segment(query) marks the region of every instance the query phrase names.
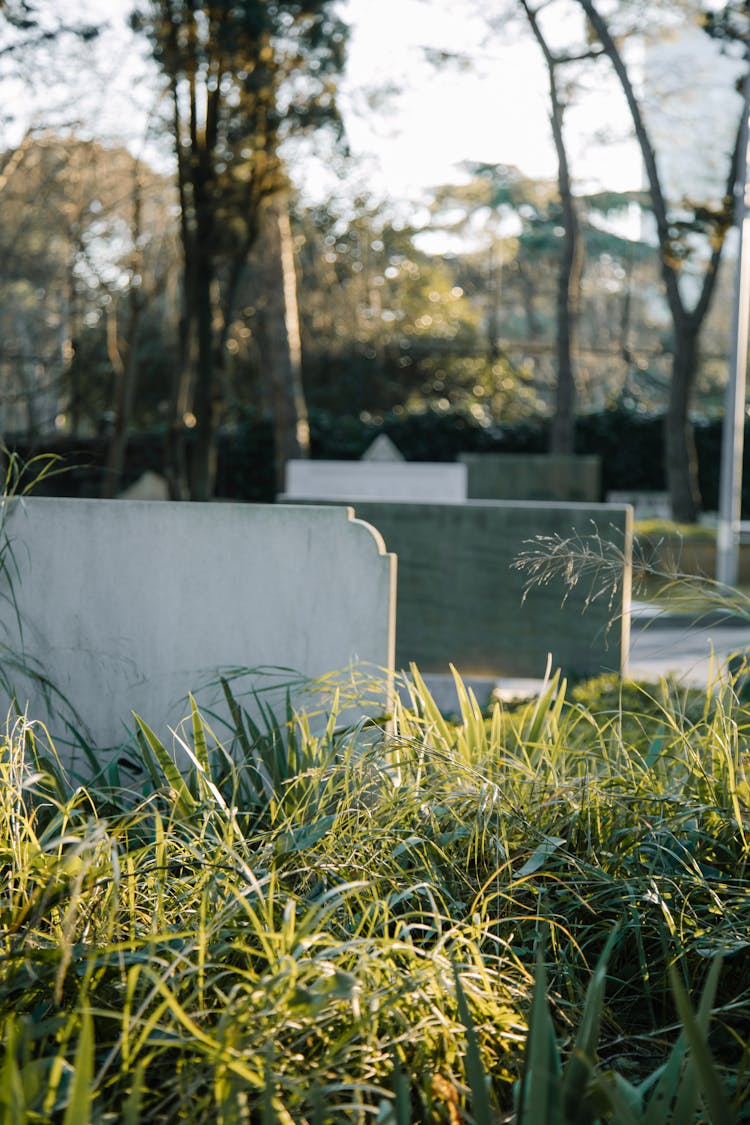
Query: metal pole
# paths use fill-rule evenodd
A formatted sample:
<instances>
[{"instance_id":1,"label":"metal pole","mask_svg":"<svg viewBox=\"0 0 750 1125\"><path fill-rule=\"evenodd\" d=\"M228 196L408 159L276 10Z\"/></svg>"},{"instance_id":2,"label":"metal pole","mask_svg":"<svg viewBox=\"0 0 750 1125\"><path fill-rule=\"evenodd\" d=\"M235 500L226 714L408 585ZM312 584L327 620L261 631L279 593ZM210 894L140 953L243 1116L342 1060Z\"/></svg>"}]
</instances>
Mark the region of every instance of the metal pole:
<instances>
[{"instance_id":1,"label":"metal pole","mask_svg":"<svg viewBox=\"0 0 750 1125\"><path fill-rule=\"evenodd\" d=\"M744 80L744 106L737 182L735 191L736 223L739 235L735 276L733 320L730 348L730 361L723 422L717 549L717 581L727 585L736 586L738 577L738 553L741 500L750 300L750 69Z\"/></svg>"}]
</instances>

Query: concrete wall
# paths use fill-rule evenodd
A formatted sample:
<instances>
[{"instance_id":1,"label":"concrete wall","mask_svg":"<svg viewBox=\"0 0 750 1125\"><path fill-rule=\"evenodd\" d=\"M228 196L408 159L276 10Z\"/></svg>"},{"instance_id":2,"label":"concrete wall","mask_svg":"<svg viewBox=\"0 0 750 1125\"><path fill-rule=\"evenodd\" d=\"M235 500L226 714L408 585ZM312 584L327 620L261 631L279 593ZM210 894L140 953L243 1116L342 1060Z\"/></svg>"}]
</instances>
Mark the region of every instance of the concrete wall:
<instances>
[{"instance_id":1,"label":"concrete wall","mask_svg":"<svg viewBox=\"0 0 750 1125\"><path fill-rule=\"evenodd\" d=\"M162 735L187 713L186 694L192 690L206 707L222 696L208 685L222 668L283 667L313 678L362 660L386 669L393 666L395 591L395 560L374 530L353 517L352 509L218 504L188 504L34 498L12 501L4 530L11 550L1 580L7 591L10 568L14 596L23 629L19 639L14 606L6 597L0 600L0 641L22 660L35 662L77 710L95 747L113 746L133 727L132 709ZM31 719L50 715L35 684L16 676L21 704L28 700ZM290 680L286 672L251 680L259 687ZM61 720L52 716L53 733L62 738Z\"/></svg>"},{"instance_id":2,"label":"concrete wall","mask_svg":"<svg viewBox=\"0 0 750 1125\"><path fill-rule=\"evenodd\" d=\"M461 502L467 498L467 469L463 464L447 463L359 461L292 460L286 463L286 491L280 499L291 502L295 499L336 500L350 501L363 500L446 502Z\"/></svg>"},{"instance_id":3,"label":"concrete wall","mask_svg":"<svg viewBox=\"0 0 750 1125\"><path fill-rule=\"evenodd\" d=\"M632 548L632 515L630 507L470 501L463 505L435 505L356 503L357 514L379 529L389 549L399 556L396 663L402 669L414 660L423 672L446 672L450 661L464 674L538 678L544 674L548 651L567 675L586 676L608 671L623 672L627 662ZM536 535L591 536L597 530L624 552L622 588L611 608L606 597L598 598L583 612L595 576L580 569L580 583L562 606L564 588L559 580L531 591L523 602L524 575L510 566Z\"/></svg>"},{"instance_id":4,"label":"concrete wall","mask_svg":"<svg viewBox=\"0 0 750 1125\"><path fill-rule=\"evenodd\" d=\"M461 454L459 460L468 468L468 496L472 499L505 500L522 500L597 503L601 500L601 465L598 456L568 456L545 454L489 454Z\"/></svg>"}]
</instances>

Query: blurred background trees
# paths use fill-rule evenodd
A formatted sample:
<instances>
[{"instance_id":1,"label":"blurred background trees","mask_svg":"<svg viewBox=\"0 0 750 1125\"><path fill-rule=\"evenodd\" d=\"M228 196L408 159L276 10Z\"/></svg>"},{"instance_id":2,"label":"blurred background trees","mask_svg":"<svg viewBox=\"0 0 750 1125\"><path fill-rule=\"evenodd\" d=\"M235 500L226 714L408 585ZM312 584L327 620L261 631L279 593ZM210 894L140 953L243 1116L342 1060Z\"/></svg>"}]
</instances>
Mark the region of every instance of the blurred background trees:
<instances>
[{"instance_id":1,"label":"blurred background trees","mask_svg":"<svg viewBox=\"0 0 750 1125\"><path fill-rule=\"evenodd\" d=\"M137 42L148 48L151 115L126 141L98 130L68 96L65 116L36 109L22 127L7 120L0 164L0 427L6 439L43 449L59 437L98 442L99 494L116 495L135 473L128 450L131 436L146 430L161 436L160 464L175 496L212 496L218 435L241 429L249 415L271 419L278 484L285 459L309 448L308 413L345 432L348 418L373 427L384 417L463 416L495 438L508 423L545 423L552 447L575 449L583 419L608 411L667 416L670 454L670 482L676 514L692 520L700 504L691 440L692 423L722 412L731 282L720 264L731 219L732 151L740 104L733 87L742 66L728 45L722 129L717 128L714 186L699 193L673 175L657 115L667 102L647 89L649 44L668 44L688 18L700 32L700 7L683 0L649 6L562 0L543 5L510 1L502 19L487 20L486 51L512 33L535 42L547 64L551 138L558 174L533 175L519 166L466 160L451 183L436 184L409 208L376 190L346 151L338 92L347 50L346 10L328 0L218 5L149 0L132 19ZM637 189L608 188L580 177L567 135L570 114L618 57L626 68L619 87L642 114L632 122L645 153L656 152ZM55 90L73 90L71 70L104 32L106 21L65 21L48 5L0 5L0 80L8 88L39 67L36 50L56 59ZM304 135L319 158L342 169L335 191L309 190ZM440 75L457 63L448 50L432 60ZM370 98L368 114L387 114L387 105ZM599 138L602 160L606 164L608 138Z\"/></svg>"}]
</instances>

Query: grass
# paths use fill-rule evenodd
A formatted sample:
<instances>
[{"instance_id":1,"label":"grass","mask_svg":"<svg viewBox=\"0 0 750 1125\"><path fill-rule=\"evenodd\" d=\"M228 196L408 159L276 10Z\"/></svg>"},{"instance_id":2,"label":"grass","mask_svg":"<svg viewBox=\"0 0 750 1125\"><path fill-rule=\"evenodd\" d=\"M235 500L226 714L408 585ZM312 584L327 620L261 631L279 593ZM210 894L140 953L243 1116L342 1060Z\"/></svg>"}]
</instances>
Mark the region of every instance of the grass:
<instances>
[{"instance_id":1,"label":"grass","mask_svg":"<svg viewBox=\"0 0 750 1125\"><path fill-rule=\"evenodd\" d=\"M314 735L304 717L285 718L278 731L255 727L238 702L233 732L217 740L195 708L189 720L188 771L175 772L168 749L142 724L136 734L143 781L125 787L114 772L88 782L66 775L43 728L21 719L9 722L0 757L0 1013L5 1049L0 1075L0 1119L4 1122L440 1122L680 1120L649 1108L664 1073L683 1076L669 1098L698 1121L750 1119L750 976L747 965L750 924L750 772L747 747L750 711L732 683L703 694L602 680L570 690L555 677L532 703L483 715L459 680L461 719L446 723L414 669L411 698L385 727L367 723L339 732L332 698L328 728ZM537 1090L540 1065L552 1099L518 1102L521 1090ZM563 1104L553 1083L584 1092Z\"/></svg>"},{"instance_id":2,"label":"grass","mask_svg":"<svg viewBox=\"0 0 750 1125\"><path fill-rule=\"evenodd\" d=\"M309 696L324 714L248 712L238 679L223 683L228 719L214 731L195 706L169 744L138 719L127 752L93 777L69 773L44 726L12 712L0 741L0 1125L188 1122L194 1125L462 1122L479 1125L683 1125L750 1121L750 709L744 672L699 691L604 678L573 687L553 675L532 701L483 712L457 676L460 715L446 721L414 667L408 694L387 720L342 727L355 702L332 676ZM532 584L556 569L569 583L590 582L590 599L609 596L623 555L598 538L573 565L567 542L541 542L526 561ZM735 595L712 584L704 588L719 607ZM371 703L375 686L364 677L358 687ZM2 561L13 597L11 553ZM96 747L88 747L87 768L97 765Z\"/></svg>"}]
</instances>

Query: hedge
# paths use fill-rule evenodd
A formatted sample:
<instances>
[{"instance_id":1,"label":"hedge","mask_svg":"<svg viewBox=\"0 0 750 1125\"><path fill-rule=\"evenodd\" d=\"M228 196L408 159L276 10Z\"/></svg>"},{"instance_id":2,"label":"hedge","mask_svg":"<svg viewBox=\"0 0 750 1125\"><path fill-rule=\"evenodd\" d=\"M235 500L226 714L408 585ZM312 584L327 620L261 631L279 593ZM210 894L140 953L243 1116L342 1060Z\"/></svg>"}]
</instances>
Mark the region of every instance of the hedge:
<instances>
[{"instance_id":1,"label":"hedge","mask_svg":"<svg viewBox=\"0 0 750 1125\"><path fill-rule=\"evenodd\" d=\"M315 410L311 414L311 451L314 458L358 459L379 433L386 433L408 460L453 461L460 452L545 452L548 439L548 422L541 420L497 424L488 429L470 415L452 411L429 410L421 413L392 413L377 423ZM663 418L615 408L578 418L574 450L580 454L598 454L602 460L602 496L611 490L665 490ZM219 433L216 497L253 502L271 502L274 494L273 442L270 421L250 410L239 425ZM47 495L98 496L107 449L103 438L75 439L59 436L32 446L26 441L7 441L25 459L39 452L57 453L66 471L48 479L40 490ZM694 425L704 510L717 510L718 502L722 419L699 420ZM161 431L131 435L123 487L148 470L159 471L165 436ZM750 483L750 426L745 441L745 479ZM750 495L746 491L742 515L750 519Z\"/></svg>"}]
</instances>

